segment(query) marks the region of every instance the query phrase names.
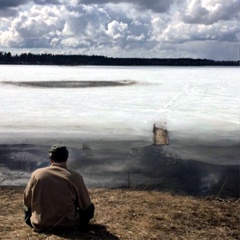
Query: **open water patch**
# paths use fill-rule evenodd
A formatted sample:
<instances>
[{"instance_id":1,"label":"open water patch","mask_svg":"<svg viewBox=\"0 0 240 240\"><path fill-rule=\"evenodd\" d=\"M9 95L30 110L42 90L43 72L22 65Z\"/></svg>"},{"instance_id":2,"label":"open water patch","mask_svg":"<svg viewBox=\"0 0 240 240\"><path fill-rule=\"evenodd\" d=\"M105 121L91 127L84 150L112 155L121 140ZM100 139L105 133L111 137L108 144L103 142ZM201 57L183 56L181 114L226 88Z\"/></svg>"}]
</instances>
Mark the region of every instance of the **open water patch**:
<instances>
[{"instance_id":1,"label":"open water patch","mask_svg":"<svg viewBox=\"0 0 240 240\"><path fill-rule=\"evenodd\" d=\"M107 142L100 148L95 147L90 144L84 144L78 147L68 147L69 153L68 167L82 174L87 185L91 187L117 188L152 189L164 191L168 191L182 194L208 196L229 197L234 197L239 198L239 177L240 165L224 165L212 164L199 161L181 159L178 155L170 156L166 152L167 146L163 146L151 145L143 147L135 147L128 150L123 147L123 143L117 142L115 147ZM26 185L32 172L36 169L43 167L49 166L48 149L51 147L46 145L24 144L0 144L0 186L9 185Z\"/></svg>"},{"instance_id":2,"label":"open water patch","mask_svg":"<svg viewBox=\"0 0 240 240\"><path fill-rule=\"evenodd\" d=\"M12 81L4 81L3 83L5 84L17 86L22 87L27 87L46 88L82 88L101 87L109 87L126 86L136 84L136 82L134 81L126 80L122 80L120 81L16 81L18 82Z\"/></svg>"}]
</instances>

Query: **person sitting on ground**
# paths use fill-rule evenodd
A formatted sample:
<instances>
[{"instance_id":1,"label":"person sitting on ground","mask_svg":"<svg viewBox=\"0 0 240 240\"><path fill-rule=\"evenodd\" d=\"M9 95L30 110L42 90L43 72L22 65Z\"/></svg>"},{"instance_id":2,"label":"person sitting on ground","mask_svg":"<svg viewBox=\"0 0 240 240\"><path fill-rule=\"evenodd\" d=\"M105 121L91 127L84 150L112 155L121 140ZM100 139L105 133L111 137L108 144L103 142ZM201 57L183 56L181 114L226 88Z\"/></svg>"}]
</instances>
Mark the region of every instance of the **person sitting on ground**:
<instances>
[{"instance_id":1,"label":"person sitting on ground","mask_svg":"<svg viewBox=\"0 0 240 240\"><path fill-rule=\"evenodd\" d=\"M94 215L94 205L91 201L88 191L84 183L83 178L80 174L67 168L68 151L65 145L54 144L49 151L49 157L51 165L47 167L38 169L33 172L29 181L24 191L25 222L37 232L43 232L58 229L73 228L86 226Z\"/></svg>"}]
</instances>

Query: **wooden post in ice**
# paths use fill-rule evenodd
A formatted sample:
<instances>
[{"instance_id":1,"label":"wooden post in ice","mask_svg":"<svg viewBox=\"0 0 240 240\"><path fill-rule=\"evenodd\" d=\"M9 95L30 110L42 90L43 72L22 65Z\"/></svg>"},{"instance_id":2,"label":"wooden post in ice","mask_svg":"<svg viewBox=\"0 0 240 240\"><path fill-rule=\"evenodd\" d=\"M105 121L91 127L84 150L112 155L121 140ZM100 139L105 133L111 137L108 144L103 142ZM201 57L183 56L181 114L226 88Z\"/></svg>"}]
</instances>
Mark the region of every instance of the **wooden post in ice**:
<instances>
[{"instance_id":1,"label":"wooden post in ice","mask_svg":"<svg viewBox=\"0 0 240 240\"><path fill-rule=\"evenodd\" d=\"M157 145L167 145L169 144L168 135L167 129L163 127L158 127L155 123L153 127L154 139L154 144Z\"/></svg>"}]
</instances>

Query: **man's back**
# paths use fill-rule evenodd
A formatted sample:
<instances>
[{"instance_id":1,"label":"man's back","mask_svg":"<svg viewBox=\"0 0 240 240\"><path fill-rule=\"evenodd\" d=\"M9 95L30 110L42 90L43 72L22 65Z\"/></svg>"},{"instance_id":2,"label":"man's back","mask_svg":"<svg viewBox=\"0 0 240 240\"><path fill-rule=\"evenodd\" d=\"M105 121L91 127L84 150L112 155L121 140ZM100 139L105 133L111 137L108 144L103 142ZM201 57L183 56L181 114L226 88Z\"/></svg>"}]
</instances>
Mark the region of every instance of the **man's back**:
<instances>
[{"instance_id":1,"label":"man's back","mask_svg":"<svg viewBox=\"0 0 240 240\"><path fill-rule=\"evenodd\" d=\"M89 195L84 183L82 176L75 172L70 170L65 166L55 163L48 167L36 170L32 175L24 194L24 205L31 209L32 213L31 222L35 229L48 229L54 227L62 227L60 226L69 227L79 225L80 220L79 217L79 211L76 209L84 210L88 208L91 203Z\"/></svg>"}]
</instances>

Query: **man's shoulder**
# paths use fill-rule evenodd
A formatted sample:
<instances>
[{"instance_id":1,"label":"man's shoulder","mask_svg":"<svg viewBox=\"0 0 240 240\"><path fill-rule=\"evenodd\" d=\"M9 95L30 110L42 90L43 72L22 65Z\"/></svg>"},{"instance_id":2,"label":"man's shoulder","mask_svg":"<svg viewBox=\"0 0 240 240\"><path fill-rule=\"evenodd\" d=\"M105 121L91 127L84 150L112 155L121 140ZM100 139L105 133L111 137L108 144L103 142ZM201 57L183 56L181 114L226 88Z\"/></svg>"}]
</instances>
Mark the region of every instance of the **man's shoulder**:
<instances>
[{"instance_id":1,"label":"man's shoulder","mask_svg":"<svg viewBox=\"0 0 240 240\"><path fill-rule=\"evenodd\" d=\"M84 177L80 176L82 175L77 172L71 169L68 169L69 173L76 178L80 178L81 179Z\"/></svg>"},{"instance_id":2,"label":"man's shoulder","mask_svg":"<svg viewBox=\"0 0 240 240\"><path fill-rule=\"evenodd\" d=\"M32 176L34 176L47 172L49 170L49 166L47 167L39 168L35 170L32 172Z\"/></svg>"},{"instance_id":3,"label":"man's shoulder","mask_svg":"<svg viewBox=\"0 0 240 240\"><path fill-rule=\"evenodd\" d=\"M50 167L50 166L45 167L38 168L32 173L37 172L45 171L51 168Z\"/></svg>"},{"instance_id":4,"label":"man's shoulder","mask_svg":"<svg viewBox=\"0 0 240 240\"><path fill-rule=\"evenodd\" d=\"M72 180L73 181L83 181L83 179L82 175L77 172L73 170L68 168L64 168L53 166L47 166L49 167L40 168L35 170L32 174L32 178L37 179L45 177L54 176L55 174L56 169L57 171L57 175L60 176L66 177Z\"/></svg>"},{"instance_id":5,"label":"man's shoulder","mask_svg":"<svg viewBox=\"0 0 240 240\"><path fill-rule=\"evenodd\" d=\"M82 175L77 172L73 170L68 168L67 171L68 171L70 175L69 174L69 179L71 179L71 181L76 182L74 181L79 182L83 182L83 178Z\"/></svg>"}]
</instances>

